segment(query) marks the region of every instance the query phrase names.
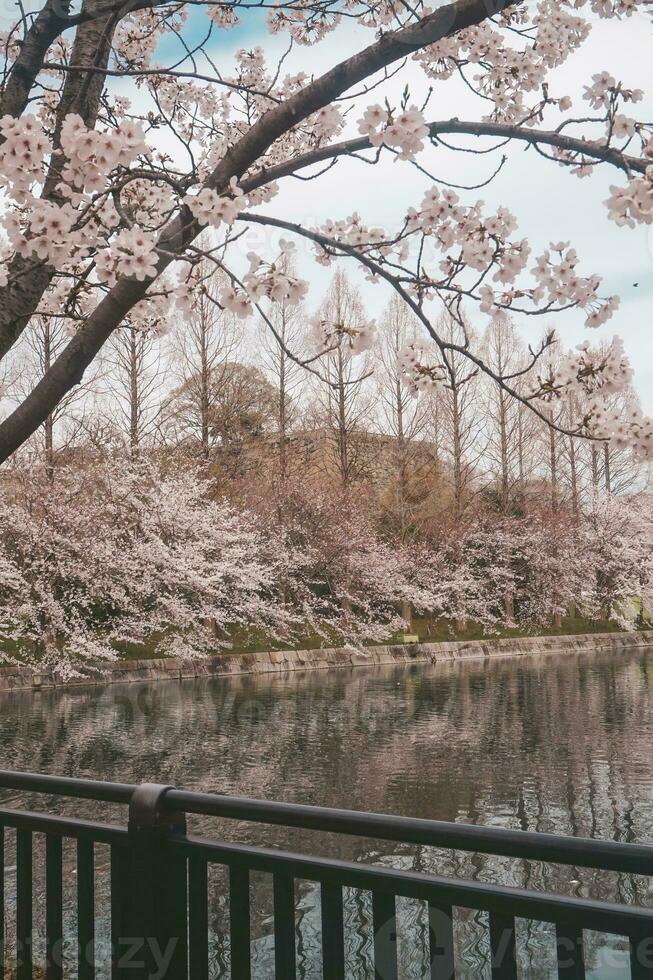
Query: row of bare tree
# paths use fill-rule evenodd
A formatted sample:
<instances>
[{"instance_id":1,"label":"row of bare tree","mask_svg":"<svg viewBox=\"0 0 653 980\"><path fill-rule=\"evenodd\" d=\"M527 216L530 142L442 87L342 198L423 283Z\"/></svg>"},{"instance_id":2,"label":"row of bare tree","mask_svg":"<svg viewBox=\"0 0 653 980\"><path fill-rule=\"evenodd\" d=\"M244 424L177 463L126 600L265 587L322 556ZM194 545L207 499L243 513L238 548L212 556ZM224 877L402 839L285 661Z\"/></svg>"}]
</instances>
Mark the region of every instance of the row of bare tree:
<instances>
[{"instance_id":1,"label":"row of bare tree","mask_svg":"<svg viewBox=\"0 0 653 980\"><path fill-rule=\"evenodd\" d=\"M546 426L522 404L471 368L465 356L452 354L445 383L415 399L401 380L397 354L407 345L419 342L420 333L406 306L394 298L383 313L374 350L358 355L343 344L315 360L306 309L278 306L268 312L277 340L265 324L243 323L218 306L210 278L183 322L172 323L166 334L139 331L127 323L118 331L96 368L59 406L13 465L40 458L53 479L58 465L100 453L183 454L212 466L226 493L260 489L260 475L284 484L291 479L313 480L338 491L373 490L374 503L391 531L404 543L431 521L461 521L480 495L505 515L531 501L578 515L598 492L623 493L640 487L646 477L629 452L565 435L554 428L579 414L574 394L551 403L548 408L553 427ZM42 376L68 339L60 321L44 318L34 320L5 369L18 398ZM502 375L519 372L527 358L527 348L507 315L492 319L481 338L486 360ZM359 291L340 270L333 278L318 313L324 320L357 328L370 320ZM439 330L459 342L461 327L443 319ZM618 396L624 411L637 400L634 392Z\"/></svg>"}]
</instances>

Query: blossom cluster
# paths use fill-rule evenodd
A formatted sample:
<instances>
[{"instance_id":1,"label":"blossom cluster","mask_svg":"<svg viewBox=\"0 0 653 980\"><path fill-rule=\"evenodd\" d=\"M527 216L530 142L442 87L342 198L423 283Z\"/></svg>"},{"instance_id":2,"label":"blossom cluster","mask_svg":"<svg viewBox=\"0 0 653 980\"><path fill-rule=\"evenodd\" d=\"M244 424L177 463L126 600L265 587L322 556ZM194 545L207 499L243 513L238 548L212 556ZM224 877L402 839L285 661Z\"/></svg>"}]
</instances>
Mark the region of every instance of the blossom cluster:
<instances>
[{"instance_id":1,"label":"blossom cluster","mask_svg":"<svg viewBox=\"0 0 653 980\"><path fill-rule=\"evenodd\" d=\"M120 192L120 202L132 221L145 229L159 229L172 214L177 204L177 196L167 182L137 177L124 184ZM110 227L121 220L110 202L100 213L104 226Z\"/></svg>"},{"instance_id":2,"label":"blossom cluster","mask_svg":"<svg viewBox=\"0 0 653 980\"><path fill-rule=\"evenodd\" d=\"M507 243L504 238L516 227L515 219L507 209L503 208L487 219L483 218L481 201L470 207L461 206L459 196L450 189L443 191L434 186L426 192L418 209L409 209L407 224L410 231L420 231L423 235L435 238L441 250L451 249L455 245L460 246L460 258L465 265L478 271L484 271L496 262L498 266L495 278L499 281L511 282L524 267L528 258L528 249L525 243ZM441 268L445 275L454 275L458 263L450 257L441 262Z\"/></svg>"},{"instance_id":3,"label":"blossom cluster","mask_svg":"<svg viewBox=\"0 0 653 980\"><path fill-rule=\"evenodd\" d=\"M220 304L240 318L246 318L253 313L252 303L264 298L279 304L291 306L296 305L303 300L308 290L308 283L293 274L289 271L288 260L294 250L294 243L281 239L279 243L279 256L273 261L266 262L253 252L248 253L249 269L243 278L242 286L235 282L222 287L219 296Z\"/></svg>"},{"instance_id":4,"label":"blossom cluster","mask_svg":"<svg viewBox=\"0 0 653 980\"><path fill-rule=\"evenodd\" d=\"M315 9L308 0L301 0L297 4L289 5L283 3L273 7L270 11L267 22L269 30L273 33L288 31L295 42L301 45L311 45L320 41L337 27L342 19L340 14L325 7Z\"/></svg>"},{"instance_id":5,"label":"blossom cluster","mask_svg":"<svg viewBox=\"0 0 653 980\"><path fill-rule=\"evenodd\" d=\"M508 209L501 207L493 215L483 215L483 201L478 201L474 206L462 206L457 194L451 189L442 191L434 185L424 196L419 208L408 210L407 228L434 238L443 251L458 245L460 249L459 260L450 255L441 262L441 271L449 278L456 276L461 264L482 273L495 266L494 280L504 285L512 284L527 265L531 250L526 240L509 241L508 237L517 227L515 218ZM483 285L480 290L483 311L490 312L495 302L495 293L489 285ZM507 306L511 299L511 294L503 294L502 303Z\"/></svg>"},{"instance_id":6,"label":"blossom cluster","mask_svg":"<svg viewBox=\"0 0 653 980\"><path fill-rule=\"evenodd\" d=\"M632 381L634 373L625 352L623 343L619 337L615 336L606 351L594 351L586 341L580 344L557 364L549 363L545 374L538 374L531 379L530 390L531 396L548 400L559 397L570 388L581 390L588 395L595 395L600 393L602 397L627 390Z\"/></svg>"},{"instance_id":7,"label":"blossom cluster","mask_svg":"<svg viewBox=\"0 0 653 980\"><path fill-rule=\"evenodd\" d=\"M632 16L641 4L643 0L590 0L591 10L602 18L608 18L628 16ZM584 6L587 0L573 0L575 6L580 7ZM565 0L568 4L570 0Z\"/></svg>"},{"instance_id":8,"label":"blossom cluster","mask_svg":"<svg viewBox=\"0 0 653 980\"><path fill-rule=\"evenodd\" d=\"M429 131L423 113L418 107L413 105L396 114L389 109L376 104L367 108L362 117L358 122L358 128L361 133L368 136L372 145L378 147L384 145L398 152L399 159L406 160L413 159L424 147L424 143Z\"/></svg>"},{"instance_id":9,"label":"blossom cluster","mask_svg":"<svg viewBox=\"0 0 653 980\"><path fill-rule=\"evenodd\" d=\"M33 114L27 114L18 119L4 115L0 120L0 133L4 142L0 146L0 187L6 188L17 201L22 202L32 186L43 178L46 157L51 151L51 146L40 122Z\"/></svg>"},{"instance_id":10,"label":"blossom cluster","mask_svg":"<svg viewBox=\"0 0 653 980\"><path fill-rule=\"evenodd\" d=\"M480 301L482 312L494 313L498 307L510 308L516 299L528 298L534 305L562 308L578 305L587 311L586 325L593 327L600 326L614 314L620 302L617 297L599 298L598 291L601 281L599 276L581 277L578 272L578 256L568 243L557 243L537 257L532 273L536 281L535 287L517 283L518 277L527 269L532 249L525 239L510 239L517 226L516 219L506 207L500 207L493 213L485 214L483 200L469 206L462 205L455 191L434 186L425 193L418 208L409 208L402 231L392 238L382 228L368 228L357 213L341 221L329 220L316 230L334 242L342 243L374 258L377 263L383 264L390 255L402 264L409 257L411 236L418 234L434 242L438 250L446 254L439 264L439 273L423 268L429 257L423 245L417 250L420 256L420 268L407 274L413 280L409 287L410 292L430 298L438 287L464 291ZM317 262L327 265L332 262L334 253L326 244L318 243L316 247ZM466 269L476 273L476 283L464 285L463 275ZM489 272L500 288L496 289L487 281ZM367 276L376 282L377 274L373 269Z\"/></svg>"},{"instance_id":11,"label":"blossom cluster","mask_svg":"<svg viewBox=\"0 0 653 980\"><path fill-rule=\"evenodd\" d=\"M592 85L585 86L583 98L595 109L609 108L612 101L618 96L626 102L641 102L644 96L642 90L637 89L629 90L618 84L614 77L607 70L593 74Z\"/></svg>"},{"instance_id":12,"label":"blossom cluster","mask_svg":"<svg viewBox=\"0 0 653 980\"><path fill-rule=\"evenodd\" d=\"M539 373L532 379L527 393L530 398L547 401L560 398L567 391L577 391L583 394L582 406L583 418L580 422L580 428L593 438L609 441L618 448L632 448L642 459L653 459L653 419L645 417L637 405L626 408L611 401L610 396L627 391L632 382L634 374L620 338L615 336L606 350L594 351L586 341L556 364L549 363L545 373Z\"/></svg>"},{"instance_id":13,"label":"blossom cluster","mask_svg":"<svg viewBox=\"0 0 653 980\"><path fill-rule=\"evenodd\" d=\"M25 221L21 221L21 213L9 210L3 217L3 223L8 239L16 253L25 257L33 254L39 258L53 264L60 263L71 255L71 231L77 220L77 211L68 203L61 206L47 200L35 199L31 208L25 212ZM94 239L93 235L85 235L83 228L81 233L75 236L78 248L87 237L90 244Z\"/></svg>"},{"instance_id":14,"label":"blossom cluster","mask_svg":"<svg viewBox=\"0 0 653 980\"><path fill-rule=\"evenodd\" d=\"M202 226L210 225L217 228L222 224L232 225L235 221L242 206L242 202L238 200L243 194L242 188L238 187L234 176L230 181L229 196L221 194L210 188L204 187L195 195L186 195L183 201Z\"/></svg>"},{"instance_id":15,"label":"blossom cluster","mask_svg":"<svg viewBox=\"0 0 653 980\"><path fill-rule=\"evenodd\" d=\"M434 362L434 350L423 344L413 343L402 348L398 354L398 369L401 380L413 397L417 397L420 392L426 392L436 390L445 384L447 377L447 369L442 363Z\"/></svg>"},{"instance_id":16,"label":"blossom cluster","mask_svg":"<svg viewBox=\"0 0 653 980\"><path fill-rule=\"evenodd\" d=\"M311 128L314 141L316 145L328 142L341 132L344 126L344 120L341 112L335 106L331 105L322 108L316 113L309 117L308 124Z\"/></svg>"},{"instance_id":17,"label":"blossom cluster","mask_svg":"<svg viewBox=\"0 0 653 980\"><path fill-rule=\"evenodd\" d=\"M550 302L577 305L589 311L585 322L588 327L597 328L609 320L619 307L619 299L616 295L600 301L597 291L601 282L600 276L584 278L577 274L578 257L575 249L569 247L569 242L554 243L538 257L532 272L539 285L532 293L532 298L539 302L546 298Z\"/></svg>"},{"instance_id":18,"label":"blossom cluster","mask_svg":"<svg viewBox=\"0 0 653 980\"><path fill-rule=\"evenodd\" d=\"M566 10L558 3L551 0L539 0L531 27L532 40L523 47L513 47L507 43L507 34L488 22L466 29L419 50L413 57L421 66L428 77L440 80L448 78L468 64L480 66L474 80L477 92L494 104L490 117L511 122L519 121L538 107L527 107L524 100L526 93L541 91L548 70L562 63L570 53L576 50L589 34L589 26L584 19ZM505 12L508 18L519 19L521 14L517 10Z\"/></svg>"},{"instance_id":19,"label":"blossom cluster","mask_svg":"<svg viewBox=\"0 0 653 980\"><path fill-rule=\"evenodd\" d=\"M44 181L46 164L52 157L52 145L42 121L31 115L15 120L6 117L0 124L5 141L0 150L0 165L10 200L1 220L8 239L16 253L24 257L32 255L63 271L103 246L107 236L120 222L120 217L106 191L115 168L126 168L147 149L141 124L122 119L110 132L88 128L78 114L70 113L64 118L61 130L61 153L63 159L58 190L65 200L57 202L48 197L37 196L37 185ZM106 267L111 258L100 258L97 265Z\"/></svg>"},{"instance_id":20,"label":"blossom cluster","mask_svg":"<svg viewBox=\"0 0 653 980\"><path fill-rule=\"evenodd\" d=\"M103 132L88 128L78 114L70 113L65 117L61 131L61 144L66 160L62 173L64 183L61 187L62 192L74 200L79 200L79 193L83 191L101 191L105 186L108 175L118 166L127 167L142 154L148 153L142 125L127 119L122 121L110 131Z\"/></svg>"},{"instance_id":21,"label":"blossom cluster","mask_svg":"<svg viewBox=\"0 0 653 980\"><path fill-rule=\"evenodd\" d=\"M611 196L606 202L610 218L619 225L633 228L638 224L653 224L653 165L650 165L644 175L638 175L632 178L625 187L610 185ZM653 150L653 139L651 143Z\"/></svg>"},{"instance_id":22,"label":"blossom cluster","mask_svg":"<svg viewBox=\"0 0 653 980\"><path fill-rule=\"evenodd\" d=\"M476 65L479 69L473 80L477 92L495 105L489 118L518 122L529 116L537 117L546 103L557 103L564 112L572 103L567 95L556 99L547 91L540 100L529 106L524 102L526 93L541 93L549 70L563 63L590 35L590 20L578 14L586 0L539 0L531 13L523 6L518 5L503 11L498 23L487 22L458 32L416 52L413 56L428 77L440 80L449 78L469 65ZM602 17L617 17L630 14L645 4L638 0L591 0L592 11ZM609 86L610 75L595 77L596 97L601 101ZM524 43L520 46L507 43L511 35L499 26L515 26ZM638 91L619 90L625 101L638 101ZM588 89L590 100L595 93Z\"/></svg>"},{"instance_id":23,"label":"blossom cluster","mask_svg":"<svg viewBox=\"0 0 653 980\"><path fill-rule=\"evenodd\" d=\"M113 50L120 65L139 70L148 69L162 34L168 31L179 31L187 17L187 10L183 5L177 4L168 8L151 8L132 10L118 22L113 39Z\"/></svg>"},{"instance_id":24,"label":"blossom cluster","mask_svg":"<svg viewBox=\"0 0 653 980\"><path fill-rule=\"evenodd\" d=\"M653 460L653 419L645 416L637 406L626 411L612 407L602 399L596 398L589 403L586 427L589 434L598 439L607 440L617 448L632 448L639 457L645 460Z\"/></svg>"},{"instance_id":25,"label":"blossom cluster","mask_svg":"<svg viewBox=\"0 0 653 980\"><path fill-rule=\"evenodd\" d=\"M332 241L345 244L362 252L372 249L377 249L382 253L389 252L392 247L388 242L388 237L384 229L377 227L368 227L356 211L345 219L329 219L322 225L313 229ZM329 266L333 260L333 254L317 242L315 248L316 261L322 265Z\"/></svg>"},{"instance_id":26,"label":"blossom cluster","mask_svg":"<svg viewBox=\"0 0 653 980\"><path fill-rule=\"evenodd\" d=\"M227 30L237 26L240 22L240 18L237 14L235 4L231 3L226 4L220 3L212 3L208 8L208 16L220 29Z\"/></svg>"},{"instance_id":27,"label":"blossom cluster","mask_svg":"<svg viewBox=\"0 0 653 980\"><path fill-rule=\"evenodd\" d=\"M375 319L353 325L349 323L335 321L317 314L309 320L310 331L309 336L309 343L319 354L339 348L347 351L354 355L365 352L374 346L377 336L377 329Z\"/></svg>"},{"instance_id":28,"label":"blossom cluster","mask_svg":"<svg viewBox=\"0 0 653 980\"><path fill-rule=\"evenodd\" d=\"M156 275L157 267L156 238L152 233L136 228L122 230L115 235L109 247L99 252L96 261L97 272L100 279L112 286L120 275L143 281Z\"/></svg>"}]
</instances>

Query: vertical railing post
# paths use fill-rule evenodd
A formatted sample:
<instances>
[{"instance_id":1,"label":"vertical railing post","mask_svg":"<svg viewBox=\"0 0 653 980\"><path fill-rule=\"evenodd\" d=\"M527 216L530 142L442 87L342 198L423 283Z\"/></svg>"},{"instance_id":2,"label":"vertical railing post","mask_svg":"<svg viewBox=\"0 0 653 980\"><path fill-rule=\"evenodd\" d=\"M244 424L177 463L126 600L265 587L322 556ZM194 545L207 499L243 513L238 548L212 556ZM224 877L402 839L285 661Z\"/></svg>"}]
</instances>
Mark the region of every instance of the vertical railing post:
<instances>
[{"instance_id":1,"label":"vertical railing post","mask_svg":"<svg viewBox=\"0 0 653 980\"><path fill-rule=\"evenodd\" d=\"M130 802L129 819L129 843L127 851L115 864L118 880L111 882L116 889L116 901L112 903L112 914L117 920L112 931L114 966L113 976L127 980L188 980L188 891L186 858L169 848L168 837L171 832L186 832L185 815L163 812L161 805L164 795L171 787L154 784L143 784L135 789Z\"/></svg>"},{"instance_id":2,"label":"vertical railing post","mask_svg":"<svg viewBox=\"0 0 653 980\"><path fill-rule=\"evenodd\" d=\"M641 928L635 933L630 936L630 958L631 980L649 980L653 975L653 921L651 927L647 929Z\"/></svg>"}]
</instances>

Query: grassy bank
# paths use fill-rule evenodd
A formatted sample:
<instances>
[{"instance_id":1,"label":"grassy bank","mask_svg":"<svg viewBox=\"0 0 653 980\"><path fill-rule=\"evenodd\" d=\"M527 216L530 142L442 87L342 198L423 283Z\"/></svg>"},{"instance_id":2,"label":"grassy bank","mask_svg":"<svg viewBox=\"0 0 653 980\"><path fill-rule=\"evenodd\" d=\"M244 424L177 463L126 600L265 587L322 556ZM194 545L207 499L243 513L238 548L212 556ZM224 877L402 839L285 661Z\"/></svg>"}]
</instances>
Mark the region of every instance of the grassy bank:
<instances>
[{"instance_id":1,"label":"grassy bank","mask_svg":"<svg viewBox=\"0 0 653 980\"><path fill-rule=\"evenodd\" d=\"M587 619L580 617L564 617L560 627L553 626L540 628L498 627L490 633L478 624L470 622L465 629L457 629L448 621L430 619L423 617L414 617L411 633L422 642L439 642L457 640L472 640L541 635L549 636L620 632L620 627L613 621ZM323 637L316 634L306 633L298 642L287 644L271 641L269 636L261 632L233 630L228 646L217 648L215 652L223 654L236 654L265 652L274 649L316 649L328 645ZM158 656L155 642L147 645L123 645L119 651L121 659L129 660L154 658ZM396 634L387 638L385 642L403 643L403 634ZM333 646L342 646L342 640L334 637Z\"/></svg>"},{"instance_id":2,"label":"grassy bank","mask_svg":"<svg viewBox=\"0 0 653 980\"><path fill-rule=\"evenodd\" d=\"M477 623L469 622L464 629L457 628L449 621L415 616L410 633L422 642L438 642L525 637L538 635L547 636L621 632L619 625L611 620L594 620L581 617L565 617L559 627L552 626L532 628L498 626L490 632ZM273 640L264 632L238 628L233 630L226 645L216 645L214 653L226 655L267 652L271 650L318 649L327 646L343 646L342 638L334 636L331 641L315 633L307 632L291 644L284 644ZM128 661L154 659L162 656L158 648L161 640L161 636L152 638L147 644L120 644L115 647L120 660ZM0 643L0 652L5 652L13 662L24 660L34 664L34 657L21 657L16 644ZM383 643L401 644L405 642L403 634L395 634L384 639Z\"/></svg>"}]
</instances>

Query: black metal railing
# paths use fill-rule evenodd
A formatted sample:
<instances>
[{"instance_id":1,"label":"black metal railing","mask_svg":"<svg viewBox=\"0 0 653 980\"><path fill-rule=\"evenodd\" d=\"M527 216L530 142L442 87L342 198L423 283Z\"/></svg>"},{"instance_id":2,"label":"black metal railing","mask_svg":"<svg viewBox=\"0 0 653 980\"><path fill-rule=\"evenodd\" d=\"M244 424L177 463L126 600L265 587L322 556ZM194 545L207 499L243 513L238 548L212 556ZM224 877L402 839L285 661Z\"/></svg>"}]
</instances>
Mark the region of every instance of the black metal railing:
<instances>
[{"instance_id":1,"label":"black metal railing","mask_svg":"<svg viewBox=\"0 0 653 980\"><path fill-rule=\"evenodd\" d=\"M322 976L327 980L347 977L343 919L343 888L353 888L372 893L372 979L397 980L397 897L421 901L428 910L430 953L425 979L455 979L454 932L455 909L487 912L492 980L518 980L516 918L555 925L558 978L577 980L586 976L583 931L591 930L628 939L631 979L653 978L653 909L321 857L191 836L186 827L186 814L196 814L316 831L653 877L653 848L648 845L586 839L194 793L154 784L138 786L0 771L0 789L125 805L130 809L126 826L0 806L0 963L11 963L5 976L34 980L43 975L34 963L34 871L35 835L45 835L44 974L47 980L63 980L64 912L64 848L75 847L77 969L78 980L93 980L102 973L116 980L208 980L210 940L208 886L209 869L218 864L227 870L231 978L245 980L251 977L250 876L256 873L271 876L273 901L274 978L294 979L297 967L295 882L312 882L320 889ZM108 869L110 940L106 963L98 962L96 890L98 847L109 849ZM10 837L15 853L15 885L8 889L4 853ZM11 956L5 948L5 924L11 919Z\"/></svg>"}]
</instances>

